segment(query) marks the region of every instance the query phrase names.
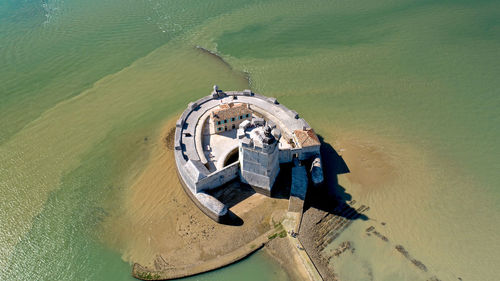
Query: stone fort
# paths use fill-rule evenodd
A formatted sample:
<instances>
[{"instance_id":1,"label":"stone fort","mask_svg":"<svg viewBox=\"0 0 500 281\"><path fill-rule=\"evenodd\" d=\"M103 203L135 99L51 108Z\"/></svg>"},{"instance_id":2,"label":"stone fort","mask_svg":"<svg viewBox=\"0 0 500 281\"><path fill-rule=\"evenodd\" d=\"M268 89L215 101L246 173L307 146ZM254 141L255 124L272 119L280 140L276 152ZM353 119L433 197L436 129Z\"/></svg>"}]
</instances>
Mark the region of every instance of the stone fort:
<instances>
[{"instance_id":1,"label":"stone fort","mask_svg":"<svg viewBox=\"0 0 500 281\"><path fill-rule=\"evenodd\" d=\"M222 223L229 210L224 204L211 195L210 191L234 180L238 180L249 185L260 193L271 196L281 164L292 163L289 211L301 212L309 182L315 185L322 183L323 179L320 152L320 142L315 132L304 119L300 118L298 113L283 106L276 99L256 94L249 90L224 92L215 87L210 95L190 103L177 122L175 131L174 152L179 178L186 192L199 208L211 218Z\"/></svg>"}]
</instances>

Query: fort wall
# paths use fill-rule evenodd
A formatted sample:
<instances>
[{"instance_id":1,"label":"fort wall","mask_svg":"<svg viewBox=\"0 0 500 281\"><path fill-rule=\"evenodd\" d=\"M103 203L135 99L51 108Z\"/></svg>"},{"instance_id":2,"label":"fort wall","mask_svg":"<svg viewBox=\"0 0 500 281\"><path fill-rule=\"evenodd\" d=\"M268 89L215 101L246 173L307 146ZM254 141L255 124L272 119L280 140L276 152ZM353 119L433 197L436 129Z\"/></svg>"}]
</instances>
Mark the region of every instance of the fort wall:
<instances>
[{"instance_id":1,"label":"fort wall","mask_svg":"<svg viewBox=\"0 0 500 281\"><path fill-rule=\"evenodd\" d=\"M249 104L250 108L273 122L279 127L285 138L291 139L293 130L303 130L311 126L295 112L280 104L275 98L271 98L252 93L250 90L226 92L215 91L210 95L189 104L187 108L181 115L176 124L174 143L174 153L179 177L186 191L198 206L206 204L202 209L205 213L211 212L210 218L216 218L224 213L220 208L220 202L211 201L217 199L204 196L203 203L196 198L197 193L209 190L222 185L238 177L239 173L239 163L237 162L208 175L200 165L185 165L190 160L202 165L207 163L199 141L205 119L201 117L210 110L224 102L245 103ZM276 158L279 163L284 163L292 161L294 154L300 160L308 159L319 152L319 146L307 148L296 148L288 150L279 151ZM273 181L265 184L272 186Z\"/></svg>"},{"instance_id":2,"label":"fort wall","mask_svg":"<svg viewBox=\"0 0 500 281\"><path fill-rule=\"evenodd\" d=\"M235 162L227 166L220 170L218 170L208 175L207 177L203 178L196 183L195 184L196 192L200 192L218 187L238 177L239 175L239 163Z\"/></svg>"}]
</instances>

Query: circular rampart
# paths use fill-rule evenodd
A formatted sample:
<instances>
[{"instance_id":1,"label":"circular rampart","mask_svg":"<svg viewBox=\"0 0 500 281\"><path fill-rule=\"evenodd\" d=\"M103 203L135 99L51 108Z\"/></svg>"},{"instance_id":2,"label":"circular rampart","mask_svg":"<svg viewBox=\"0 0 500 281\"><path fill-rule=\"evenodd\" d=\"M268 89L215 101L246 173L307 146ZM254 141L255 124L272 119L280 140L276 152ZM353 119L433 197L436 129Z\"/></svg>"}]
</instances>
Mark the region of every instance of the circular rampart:
<instances>
[{"instance_id":1,"label":"circular rampart","mask_svg":"<svg viewBox=\"0 0 500 281\"><path fill-rule=\"evenodd\" d=\"M178 174L182 185L189 196L200 209L211 218L219 222L223 221L228 211L224 205L205 191L215 188L233 179L238 176L238 161L224 167L217 167L217 171L211 172L206 168L207 160L204 154L202 144L202 137L203 125L208 117L211 110L223 103L235 102L249 104L250 109L277 125L286 139L291 139L294 130L304 130L310 128L307 122L294 111L289 109L282 105L275 99L253 93L249 90L243 91L231 91L227 92L215 91L210 95L189 104L187 108L182 114L176 124L174 144L174 153Z\"/></svg>"}]
</instances>

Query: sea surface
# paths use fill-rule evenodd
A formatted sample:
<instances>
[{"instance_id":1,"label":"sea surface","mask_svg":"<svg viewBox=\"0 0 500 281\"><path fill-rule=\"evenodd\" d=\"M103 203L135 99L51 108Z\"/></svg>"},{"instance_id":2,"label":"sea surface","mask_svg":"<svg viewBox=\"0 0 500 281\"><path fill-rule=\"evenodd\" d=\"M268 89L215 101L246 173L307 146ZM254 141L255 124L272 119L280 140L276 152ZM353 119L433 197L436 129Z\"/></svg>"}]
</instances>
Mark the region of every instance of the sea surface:
<instances>
[{"instance_id":1,"label":"sea surface","mask_svg":"<svg viewBox=\"0 0 500 281\"><path fill-rule=\"evenodd\" d=\"M148 0L2 0L0 10L0 280L132 280L130 261L114 246L106 244L101 223L116 208L132 182L146 166L153 146L146 140L160 137L162 125L182 112L187 103L210 93L213 83L225 90L251 89L261 94L277 97L280 102L300 113L344 158L352 173L339 176L339 182L351 199L369 206L368 221L355 221L330 247L347 240L352 242L356 252L331 259L340 280L427 280L433 277L443 280L499 280L500 254L500 2L476 0L432 1L401 0L359 1L315 0L308 1ZM282 267L261 252L239 263L212 273L196 276L192 280L270 280L287 279ZM412 258L425 264L426 271L419 269L393 248L402 244ZM388 243L366 235L364 230L371 225L389 239ZM197 47L219 54L219 58Z\"/></svg>"}]
</instances>

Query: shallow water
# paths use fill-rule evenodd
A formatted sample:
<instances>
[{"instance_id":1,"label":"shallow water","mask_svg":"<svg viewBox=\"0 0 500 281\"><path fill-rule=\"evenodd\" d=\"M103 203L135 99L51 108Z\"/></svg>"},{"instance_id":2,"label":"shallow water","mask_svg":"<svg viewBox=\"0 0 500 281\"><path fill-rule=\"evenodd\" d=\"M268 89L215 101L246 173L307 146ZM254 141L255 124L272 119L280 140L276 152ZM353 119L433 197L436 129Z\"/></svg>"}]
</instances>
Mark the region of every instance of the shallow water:
<instances>
[{"instance_id":1,"label":"shallow water","mask_svg":"<svg viewBox=\"0 0 500 281\"><path fill-rule=\"evenodd\" d=\"M495 1L258 1L117 1L4 1L0 6L0 189L0 279L5 280L102 280L130 278L130 267L118 248L103 243L101 223L116 209L130 185L147 164L153 145L143 139L159 137L161 125L181 112L187 103L209 93L212 84L217 83L223 89L242 89L250 87L256 92L276 97L285 105L296 110L331 144L343 154L352 175L340 175L340 183L354 200L370 206L369 221L356 221L334 244L347 240L353 241L357 252L332 260L342 280L424 280L434 275L443 280L494 280L498 274L500 229L499 149L500 63L500 5ZM234 272L262 272L262 278L274 279L281 269L257 255L233 267L197 277L201 280L223 279L232 280ZM428 268L427 273L417 270L393 249L399 243ZM371 224L390 239L390 244L365 236L364 231ZM216 52L230 65L194 47L200 46ZM389 167L388 176L378 176L380 166Z\"/></svg>"}]
</instances>

